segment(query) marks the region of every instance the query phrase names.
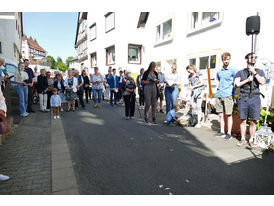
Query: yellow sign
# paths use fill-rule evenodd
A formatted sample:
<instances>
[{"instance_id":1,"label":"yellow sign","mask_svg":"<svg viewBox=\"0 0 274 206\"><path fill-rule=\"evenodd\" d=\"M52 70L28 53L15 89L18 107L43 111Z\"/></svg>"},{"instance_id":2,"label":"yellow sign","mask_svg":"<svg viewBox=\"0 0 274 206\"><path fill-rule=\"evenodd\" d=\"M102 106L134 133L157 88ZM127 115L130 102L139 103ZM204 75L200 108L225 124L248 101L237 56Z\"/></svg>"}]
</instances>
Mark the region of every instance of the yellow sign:
<instances>
[{"instance_id":1,"label":"yellow sign","mask_svg":"<svg viewBox=\"0 0 274 206\"><path fill-rule=\"evenodd\" d=\"M131 73L131 76L134 80L136 85L137 79L137 73Z\"/></svg>"}]
</instances>

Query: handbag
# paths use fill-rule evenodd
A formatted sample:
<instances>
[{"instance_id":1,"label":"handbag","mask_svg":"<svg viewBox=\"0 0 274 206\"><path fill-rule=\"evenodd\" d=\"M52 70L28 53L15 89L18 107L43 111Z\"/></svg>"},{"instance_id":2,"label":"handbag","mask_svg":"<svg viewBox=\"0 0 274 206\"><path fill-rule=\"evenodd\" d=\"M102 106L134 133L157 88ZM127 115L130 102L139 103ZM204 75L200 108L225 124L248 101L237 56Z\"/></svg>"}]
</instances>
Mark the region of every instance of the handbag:
<instances>
[{"instance_id":1,"label":"handbag","mask_svg":"<svg viewBox=\"0 0 274 206\"><path fill-rule=\"evenodd\" d=\"M3 120L5 121L1 120L0 123L0 134L4 134L9 132L9 127L8 126L7 119Z\"/></svg>"}]
</instances>

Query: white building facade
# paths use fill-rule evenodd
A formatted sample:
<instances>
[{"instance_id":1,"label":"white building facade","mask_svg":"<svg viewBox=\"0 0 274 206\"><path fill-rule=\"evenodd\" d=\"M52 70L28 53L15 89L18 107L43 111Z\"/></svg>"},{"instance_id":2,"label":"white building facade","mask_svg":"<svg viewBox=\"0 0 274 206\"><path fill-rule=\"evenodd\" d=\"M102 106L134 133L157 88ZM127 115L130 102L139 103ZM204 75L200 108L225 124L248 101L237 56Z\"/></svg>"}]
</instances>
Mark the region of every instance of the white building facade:
<instances>
[{"instance_id":1,"label":"white building facade","mask_svg":"<svg viewBox=\"0 0 274 206\"><path fill-rule=\"evenodd\" d=\"M78 60L79 65L78 68L80 72L84 69L89 73L88 55L87 52L88 48L87 41L88 36L87 25L87 17L88 13L86 12L79 12L78 17L77 27L75 43L75 49L77 50Z\"/></svg>"},{"instance_id":2,"label":"white building facade","mask_svg":"<svg viewBox=\"0 0 274 206\"><path fill-rule=\"evenodd\" d=\"M75 57L69 61L69 69L75 69L80 70L78 59L78 57Z\"/></svg>"},{"instance_id":3,"label":"white building facade","mask_svg":"<svg viewBox=\"0 0 274 206\"><path fill-rule=\"evenodd\" d=\"M0 12L0 57L8 60L12 62L17 66L21 57L21 48L23 33L22 12Z\"/></svg>"},{"instance_id":4,"label":"white building facade","mask_svg":"<svg viewBox=\"0 0 274 206\"><path fill-rule=\"evenodd\" d=\"M208 75L207 69L210 68L210 76L212 85L213 93L216 91L217 82L215 77L217 72L222 67L221 54L228 51L231 55L231 65L239 70L246 66L245 55L251 51L251 36L246 36L246 17L259 15L261 19L261 27L260 32L255 39L255 51L258 57L257 66L263 68L266 64L271 67L273 74L274 62L274 54L272 50L274 43L272 39L271 24L271 20L274 19L274 14L270 13L259 13L247 11L242 11L241 13L227 12L170 12L156 11L144 14L148 12L121 11L104 13L94 12L88 13L88 54L89 68L99 67L100 73L106 74L109 66L116 68L129 69L138 74L141 67L147 69L150 62L155 61L157 65L161 66L163 72L169 72L172 64L176 62L178 71L182 77L182 86L186 86L188 82L188 75L185 69L187 65L194 64L202 72L207 83Z\"/></svg>"}]
</instances>

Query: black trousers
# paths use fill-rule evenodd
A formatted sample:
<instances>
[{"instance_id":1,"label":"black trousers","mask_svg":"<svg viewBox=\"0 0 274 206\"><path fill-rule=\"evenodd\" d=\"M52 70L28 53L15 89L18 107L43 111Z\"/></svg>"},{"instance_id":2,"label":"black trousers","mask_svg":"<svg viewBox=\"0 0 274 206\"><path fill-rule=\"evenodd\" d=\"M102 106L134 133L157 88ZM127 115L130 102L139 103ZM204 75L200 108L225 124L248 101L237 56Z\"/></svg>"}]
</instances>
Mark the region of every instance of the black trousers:
<instances>
[{"instance_id":1,"label":"black trousers","mask_svg":"<svg viewBox=\"0 0 274 206\"><path fill-rule=\"evenodd\" d=\"M28 99L27 112L31 112L32 111L33 97L33 87L28 87Z\"/></svg>"},{"instance_id":2,"label":"black trousers","mask_svg":"<svg viewBox=\"0 0 274 206\"><path fill-rule=\"evenodd\" d=\"M84 89L86 98L86 103L88 103L89 91L89 87L87 87Z\"/></svg>"},{"instance_id":3,"label":"black trousers","mask_svg":"<svg viewBox=\"0 0 274 206\"><path fill-rule=\"evenodd\" d=\"M50 99L53 94L53 92L51 91L47 91L47 109L48 109L52 108L50 106Z\"/></svg>"},{"instance_id":4,"label":"black trousers","mask_svg":"<svg viewBox=\"0 0 274 206\"><path fill-rule=\"evenodd\" d=\"M77 92L77 96L78 95L81 106L84 108L85 106L83 99L83 96L84 90L78 90ZM78 100L75 100L75 107L78 107Z\"/></svg>"},{"instance_id":5,"label":"black trousers","mask_svg":"<svg viewBox=\"0 0 274 206\"><path fill-rule=\"evenodd\" d=\"M139 100L139 106L144 106L145 98L144 94L144 90L142 89L143 90L139 89L138 88Z\"/></svg>"},{"instance_id":6,"label":"black trousers","mask_svg":"<svg viewBox=\"0 0 274 206\"><path fill-rule=\"evenodd\" d=\"M93 87L89 87L89 97L91 101L92 88Z\"/></svg>"},{"instance_id":7,"label":"black trousers","mask_svg":"<svg viewBox=\"0 0 274 206\"><path fill-rule=\"evenodd\" d=\"M125 107L125 113L126 117L133 117L135 112L135 94L131 94L133 95L126 95L122 97L124 97Z\"/></svg>"}]
</instances>

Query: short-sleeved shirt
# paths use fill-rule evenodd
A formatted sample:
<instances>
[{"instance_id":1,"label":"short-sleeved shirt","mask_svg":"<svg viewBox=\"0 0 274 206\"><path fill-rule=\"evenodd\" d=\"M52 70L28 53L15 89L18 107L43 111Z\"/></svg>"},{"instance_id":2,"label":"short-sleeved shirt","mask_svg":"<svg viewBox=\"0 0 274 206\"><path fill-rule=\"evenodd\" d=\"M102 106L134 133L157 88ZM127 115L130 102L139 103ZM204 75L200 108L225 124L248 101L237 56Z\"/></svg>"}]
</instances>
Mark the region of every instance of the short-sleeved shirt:
<instances>
[{"instance_id":1,"label":"short-sleeved shirt","mask_svg":"<svg viewBox=\"0 0 274 206\"><path fill-rule=\"evenodd\" d=\"M235 78L240 77L240 81L243 81L247 79L248 77L246 79L246 75L244 74L244 70L239 70L241 71L238 71ZM264 71L259 69L258 68L257 72L259 76L266 78L265 75ZM253 90L254 93L258 93L260 91L259 88L257 88ZM254 76L254 81L256 81L258 83L256 78ZM241 86L240 91L240 92L244 90L243 89Z\"/></svg>"},{"instance_id":2,"label":"short-sleeved shirt","mask_svg":"<svg viewBox=\"0 0 274 206\"><path fill-rule=\"evenodd\" d=\"M216 77L219 82L219 83L216 94L215 96L221 98L225 98L233 95L234 93L234 81L237 71L237 70L229 65L225 70L223 67L217 72L217 77Z\"/></svg>"},{"instance_id":3,"label":"short-sleeved shirt","mask_svg":"<svg viewBox=\"0 0 274 206\"><path fill-rule=\"evenodd\" d=\"M14 79L15 77L17 81L22 83L23 82L25 81L23 80L28 80L29 78L27 73L23 71L20 73L22 73L21 76L17 70L14 75Z\"/></svg>"},{"instance_id":4,"label":"short-sleeved shirt","mask_svg":"<svg viewBox=\"0 0 274 206\"><path fill-rule=\"evenodd\" d=\"M188 77L189 83L191 86L195 86L199 84L200 84L200 80L199 77L203 75L199 72L196 72L195 74L191 76L190 74ZM202 86L197 88L196 88L192 91L191 96L197 97L201 94L203 89L204 89L204 86Z\"/></svg>"},{"instance_id":5,"label":"short-sleeved shirt","mask_svg":"<svg viewBox=\"0 0 274 206\"><path fill-rule=\"evenodd\" d=\"M157 76L158 78L158 73L154 72L154 74L150 74L150 72L146 71L143 76L142 80L149 82L152 80L157 79L158 79ZM144 87L145 90L150 89L156 89L156 83L152 84L146 85Z\"/></svg>"},{"instance_id":6,"label":"short-sleeved shirt","mask_svg":"<svg viewBox=\"0 0 274 206\"><path fill-rule=\"evenodd\" d=\"M97 75L93 74L91 78L91 82L102 81L104 81L104 79L103 75L99 74ZM103 83L95 83L97 84L92 84L92 89L98 89L96 90L100 89L103 89L104 86Z\"/></svg>"},{"instance_id":7,"label":"short-sleeved shirt","mask_svg":"<svg viewBox=\"0 0 274 206\"><path fill-rule=\"evenodd\" d=\"M25 69L25 71L28 75L29 79L29 82L32 83L32 79L35 77L34 74L33 70L29 67Z\"/></svg>"},{"instance_id":8,"label":"short-sleeved shirt","mask_svg":"<svg viewBox=\"0 0 274 206\"><path fill-rule=\"evenodd\" d=\"M176 117L176 114L175 109L171 109L167 114L166 117L166 121L168 122L172 122L170 121L174 118L172 117Z\"/></svg>"}]
</instances>

